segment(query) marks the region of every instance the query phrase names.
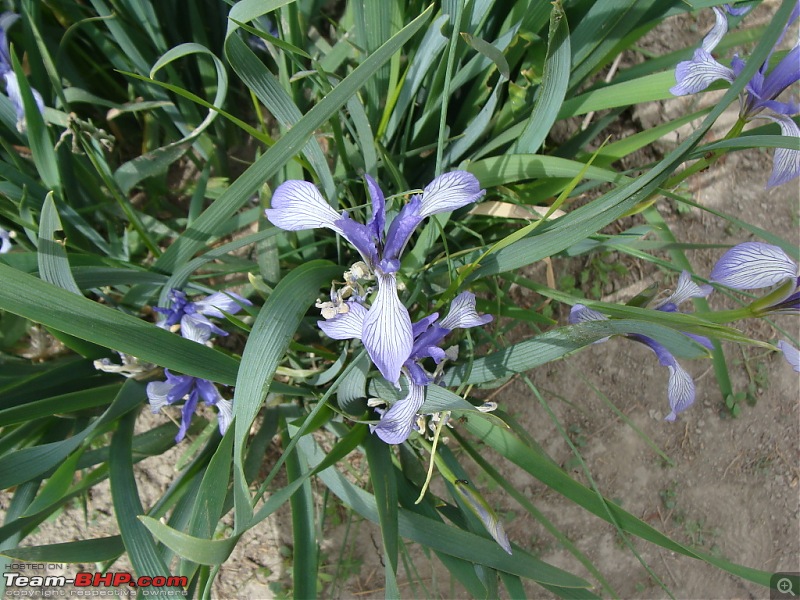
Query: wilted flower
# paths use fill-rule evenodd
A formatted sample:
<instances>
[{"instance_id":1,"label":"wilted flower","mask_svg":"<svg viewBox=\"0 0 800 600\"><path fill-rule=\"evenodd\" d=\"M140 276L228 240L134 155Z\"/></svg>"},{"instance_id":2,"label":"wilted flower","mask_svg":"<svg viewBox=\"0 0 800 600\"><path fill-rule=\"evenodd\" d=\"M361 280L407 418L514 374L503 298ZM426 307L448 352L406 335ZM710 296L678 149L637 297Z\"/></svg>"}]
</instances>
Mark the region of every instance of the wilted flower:
<instances>
[{"instance_id":1,"label":"wilted flower","mask_svg":"<svg viewBox=\"0 0 800 600\"><path fill-rule=\"evenodd\" d=\"M478 315L475 309L475 296L469 292L463 292L452 301L450 311L445 318L439 321L438 313L434 313L412 325L413 342L411 351L402 365L401 371L408 385L408 392L406 397L396 402L382 414L379 424L371 426L371 430L388 444L399 444L406 440L410 434L425 397L425 387L434 381L434 377L425 371L421 363L427 358L432 358L437 365L446 357L446 353L440 346L445 337L455 328L468 328L488 324L492 319L491 315ZM364 327L369 311L357 301L351 301L347 312L338 315L332 319L318 322L319 327L330 337L337 339L362 339Z\"/></svg>"},{"instance_id":2,"label":"wilted flower","mask_svg":"<svg viewBox=\"0 0 800 600\"><path fill-rule=\"evenodd\" d=\"M454 210L481 198L485 194L474 175L464 171L453 171L437 177L419 194L414 194L385 231L386 210L384 194L374 179L367 174L366 179L372 205L372 217L366 225L351 219L345 210L340 215L328 204L314 185L308 182L293 180L281 184L272 196L272 208L266 210L266 216L274 225L285 230L301 230L319 228L328 228L341 235L355 247L377 279L377 294L368 310L363 308L363 324L358 335L372 360L386 380L397 385L402 367L412 352L414 341L410 316L398 296L396 274L400 267L400 257L414 230L427 216Z\"/></svg>"},{"instance_id":3,"label":"wilted flower","mask_svg":"<svg viewBox=\"0 0 800 600\"><path fill-rule=\"evenodd\" d=\"M19 15L9 12L5 12L0 15L0 75L4 78L6 86L6 92L14 107L17 115L17 128L21 131L25 131L25 113L18 80L12 66L7 35L7 31L10 26L19 19ZM44 102L40 93L36 89L30 88L40 113L44 113Z\"/></svg>"},{"instance_id":4,"label":"wilted flower","mask_svg":"<svg viewBox=\"0 0 800 600\"><path fill-rule=\"evenodd\" d=\"M166 380L147 383L146 390L151 409L154 414L159 412L163 406L174 404L183 399L186 400L181 410L181 425L174 441L179 442L184 439L200 399L204 401L206 405L216 406L218 410L219 429L223 436L232 419L232 403L222 397L214 384L208 380L187 375L174 375L165 369Z\"/></svg>"},{"instance_id":5,"label":"wilted flower","mask_svg":"<svg viewBox=\"0 0 800 600\"><path fill-rule=\"evenodd\" d=\"M797 264L779 247L761 242L743 242L726 251L713 268L710 277L711 281L738 290L760 289L781 285L794 280L795 286L787 288L785 295L774 298L768 306L760 307L760 311L794 313L800 312L800 280Z\"/></svg>"},{"instance_id":6,"label":"wilted flower","mask_svg":"<svg viewBox=\"0 0 800 600\"><path fill-rule=\"evenodd\" d=\"M768 119L778 124L784 136L800 138L800 130L790 116L800 114L800 106L793 102L784 102L777 99L788 87L800 80L800 42L798 42L774 68L768 72L770 57L767 58L749 82L740 98L740 118L746 121L756 118ZM738 55L733 56L731 67L726 67L715 60L711 53L728 31L727 16L722 9L714 7L715 24L704 39L700 48L696 50L691 60L681 62L677 65L675 73L677 84L669 90L675 95L685 95L697 93L706 89L713 81L722 80L732 83L747 65ZM773 171L766 187L772 187L785 183L800 175L800 151L784 148L776 148L774 156ZM795 21L800 13L800 1L790 16L787 28ZM726 4L724 9L733 14L742 14L743 9L732 9ZM772 114L762 114L766 109ZM782 41L782 34L775 47Z\"/></svg>"},{"instance_id":7,"label":"wilted flower","mask_svg":"<svg viewBox=\"0 0 800 600\"><path fill-rule=\"evenodd\" d=\"M234 314L240 311L243 305L252 306L250 301L235 293L228 291L215 293L202 300L194 302L188 300L186 295L183 291L172 289L168 295L171 303L170 308L154 307L155 311L166 316L157 325L162 328L169 329L180 322L181 336L203 343L209 339L212 334L227 336L227 332L213 324L207 317L224 318L224 313Z\"/></svg>"},{"instance_id":8,"label":"wilted flower","mask_svg":"<svg viewBox=\"0 0 800 600\"><path fill-rule=\"evenodd\" d=\"M674 421L678 415L694 403L695 397L695 387L692 377L681 366L670 352L665 347L655 340L647 336L639 334L625 334L628 338L645 344L655 353L661 365L669 368L668 397L671 412L664 419L668 421ZM679 305L689 299L709 296L712 290L710 286L699 286L692 281L688 272L684 271L680 277L675 292L665 300L654 306L655 310L667 312L677 312ZM572 307L569 318L570 323L578 323L590 321L605 320L606 316L581 304L577 304ZM702 336L685 333L683 334L709 349L713 347L709 339Z\"/></svg>"}]
</instances>

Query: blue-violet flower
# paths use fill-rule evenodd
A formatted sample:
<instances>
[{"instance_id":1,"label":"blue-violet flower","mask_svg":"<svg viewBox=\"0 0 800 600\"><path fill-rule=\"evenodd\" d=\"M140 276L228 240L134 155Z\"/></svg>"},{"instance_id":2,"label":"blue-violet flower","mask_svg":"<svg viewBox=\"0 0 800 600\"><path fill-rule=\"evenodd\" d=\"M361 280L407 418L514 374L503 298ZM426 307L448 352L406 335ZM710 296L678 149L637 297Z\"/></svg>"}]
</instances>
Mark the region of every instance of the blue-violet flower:
<instances>
[{"instance_id":1,"label":"blue-violet flower","mask_svg":"<svg viewBox=\"0 0 800 600\"><path fill-rule=\"evenodd\" d=\"M0 15L0 75L4 78L6 86L6 92L15 109L17 117L17 127L20 132L25 131L25 112L17 76L13 69L11 60L7 35L8 28L19 19L19 15L9 12L5 12ZM40 93L36 89L30 88L40 113L44 113L44 102Z\"/></svg>"},{"instance_id":2,"label":"blue-violet flower","mask_svg":"<svg viewBox=\"0 0 800 600\"><path fill-rule=\"evenodd\" d=\"M185 398L186 400L181 410L181 422L175 441L179 442L184 439L200 399L207 405L216 406L218 410L218 423L220 432L223 436L232 419L232 402L223 398L214 384L208 380L187 375L174 375L165 369L166 380L147 383L146 391L151 408L154 414L159 412L163 406L174 404Z\"/></svg>"},{"instance_id":3,"label":"blue-violet flower","mask_svg":"<svg viewBox=\"0 0 800 600\"><path fill-rule=\"evenodd\" d=\"M791 117L800 113L800 106L794 102L784 102L777 99L785 90L800 79L800 40L772 70L767 72L771 56L782 39L782 34L773 50L749 82L740 98L740 118L746 121L756 118L768 119L778 124L784 136L800 138L800 129ZM723 80L733 83L747 64L735 54L730 67L726 67L714 59L711 52L719 43L728 30L726 11L732 14L742 14L743 9L733 9L726 5L724 10L714 7L715 24L703 40L701 47L695 51L692 60L678 63L675 73L677 84L669 90L675 95L694 94L704 90L714 81ZM784 148L776 148L773 161L773 170L766 187L781 185L800 175L800 151ZM798 2L791 14L784 33L800 14L800 2ZM761 114L767 109L773 114Z\"/></svg>"},{"instance_id":4,"label":"blue-violet flower","mask_svg":"<svg viewBox=\"0 0 800 600\"><path fill-rule=\"evenodd\" d=\"M408 385L408 392L406 397L396 402L387 410L383 412L379 423L370 427L387 444L399 444L406 440L414 427L417 415L424 401L426 386L434 382L434 378L425 371L421 362L431 357L438 366L447 355L440 346L446 336L457 328L469 328L484 325L492 321L492 315L477 315L475 295L469 292L462 292L452 302L448 315L440 321L438 313L433 313L412 325L413 347L400 369ZM355 299L347 302L349 310L330 319L318 322L318 326L330 337L336 339L363 339L364 329L369 311Z\"/></svg>"},{"instance_id":5,"label":"blue-violet flower","mask_svg":"<svg viewBox=\"0 0 800 600\"><path fill-rule=\"evenodd\" d=\"M627 334L626 337L644 344L650 348L656 355L661 365L669 368L668 395L670 412L664 419L668 421L674 421L678 415L694 403L695 397L695 386L691 375L683 369L672 354L665 347L655 340L647 336L638 334ZM688 272L684 271L681 275L674 293L654 307L656 311L677 312L679 305L688 299L708 296L713 289L709 286L699 286L692 281ZM572 324L589 321L606 320L606 316L581 304L576 304L571 309L569 320ZM687 336L709 349L713 347L709 339L695 334L683 333ZM609 338L605 338L595 343L603 342Z\"/></svg>"},{"instance_id":6,"label":"blue-violet flower","mask_svg":"<svg viewBox=\"0 0 800 600\"><path fill-rule=\"evenodd\" d=\"M228 291L215 293L202 300L192 302L188 300L186 295L183 291L172 289L169 294L170 304L169 308L156 307L152 310L166 316L156 324L162 328L169 329L179 323L182 336L203 343L209 339L212 334L227 336L227 332L213 324L207 317L224 318L224 313L234 314L240 311L243 305L252 306L250 301L235 293Z\"/></svg>"},{"instance_id":7,"label":"blue-violet flower","mask_svg":"<svg viewBox=\"0 0 800 600\"><path fill-rule=\"evenodd\" d=\"M384 194L374 179L367 174L366 180L372 206L372 216L367 224L356 223L345 210L340 214L329 205L314 185L308 182L293 180L281 184L275 191L272 198L272 208L266 210L266 217L279 228L292 231L319 228L327 228L341 235L355 247L377 280L377 293L369 309L362 308L363 323L358 336L362 341L372 361L387 380L397 387L402 367L411 354L414 344L414 337L409 313L398 297L396 275L400 267L400 257L413 232L425 218L434 214L451 211L476 201L485 194L474 175L464 171L454 171L439 176L426 186L421 194L414 194L386 229L386 210Z\"/></svg>"},{"instance_id":8,"label":"blue-violet flower","mask_svg":"<svg viewBox=\"0 0 800 600\"><path fill-rule=\"evenodd\" d=\"M761 289L785 284L794 279L795 287L789 286L784 297L777 297L769 306L761 308L762 311L797 314L800 310L800 279L797 265L780 247L761 242L743 242L726 251L713 268L710 277L710 281L738 290Z\"/></svg>"},{"instance_id":9,"label":"blue-violet flower","mask_svg":"<svg viewBox=\"0 0 800 600\"><path fill-rule=\"evenodd\" d=\"M1 227L0 228L0 254L4 254L10 251L12 246L11 239L12 236L10 232Z\"/></svg>"}]
</instances>

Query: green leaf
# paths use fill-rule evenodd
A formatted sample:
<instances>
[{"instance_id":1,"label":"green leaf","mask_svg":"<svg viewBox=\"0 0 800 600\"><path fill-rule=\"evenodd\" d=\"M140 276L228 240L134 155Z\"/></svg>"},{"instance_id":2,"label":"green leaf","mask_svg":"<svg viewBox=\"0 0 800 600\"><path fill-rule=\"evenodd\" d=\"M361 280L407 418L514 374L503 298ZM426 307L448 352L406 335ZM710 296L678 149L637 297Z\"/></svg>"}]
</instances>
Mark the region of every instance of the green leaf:
<instances>
[{"instance_id":1,"label":"green leaf","mask_svg":"<svg viewBox=\"0 0 800 600\"><path fill-rule=\"evenodd\" d=\"M226 54L230 63L241 79L274 116L285 130L289 130L297 124L303 116L300 110L292 100L291 96L283 89L277 79L239 36L233 35L226 39ZM303 152L309 161L329 198L335 198L336 187L327 160L316 139L311 139L303 146Z\"/></svg>"},{"instance_id":2,"label":"green leaf","mask_svg":"<svg viewBox=\"0 0 800 600\"><path fill-rule=\"evenodd\" d=\"M656 339L675 355L696 358L707 355L705 349L681 333L656 324L630 320L608 320L587 322L555 329L474 360L471 365L460 365L447 371L443 379L444 385L450 387L465 383L470 384L484 383L504 377L511 373L522 372L558 359L569 353L610 335L630 333L636 333Z\"/></svg>"},{"instance_id":3,"label":"green leaf","mask_svg":"<svg viewBox=\"0 0 800 600\"><path fill-rule=\"evenodd\" d=\"M510 67L505 57L501 51L481 38L465 32L461 32L461 35L467 44L493 62L497 68L502 78L506 80L510 79Z\"/></svg>"},{"instance_id":4,"label":"green leaf","mask_svg":"<svg viewBox=\"0 0 800 600\"><path fill-rule=\"evenodd\" d=\"M571 50L568 24L562 8L559 2L554 2L550 18L547 55L545 61L542 82L530 116L525 127L513 147L512 152L536 154L552 127L565 98L570 76Z\"/></svg>"},{"instance_id":5,"label":"green leaf","mask_svg":"<svg viewBox=\"0 0 800 600\"><path fill-rule=\"evenodd\" d=\"M141 503L134 475L131 455L133 432L137 413L132 412L121 419L119 426L112 439L109 461L109 473L111 493L118 525L125 548L135 571L140 576L170 576L170 570L164 563L158 552L155 542L147 530L137 518L145 512Z\"/></svg>"},{"instance_id":6,"label":"green leaf","mask_svg":"<svg viewBox=\"0 0 800 600\"><path fill-rule=\"evenodd\" d=\"M428 20L433 9L432 5L367 58L318 103L284 136L271 147L232 184L167 250L156 263L156 267L163 271L171 271L178 265L185 262L210 239L215 236L216 230L223 221L231 216L248 201L264 182L276 174L294 156L301 150L310 136L351 98L375 72L393 56ZM239 18L241 22L247 18Z\"/></svg>"},{"instance_id":7,"label":"green leaf","mask_svg":"<svg viewBox=\"0 0 800 600\"><path fill-rule=\"evenodd\" d=\"M235 383L238 364L234 358L159 328L153 324L71 293L0 263L0 280L4 281L0 289L0 308L55 329L102 346L135 356L143 361L154 363L179 372L216 381L228 385Z\"/></svg>"},{"instance_id":8,"label":"green leaf","mask_svg":"<svg viewBox=\"0 0 800 600\"><path fill-rule=\"evenodd\" d=\"M521 549L515 548L512 555L508 555L494 541L401 508L398 512L398 525L400 535L435 550L479 564L522 576L540 582L565 587L584 588L590 585L582 579L536 559ZM318 476L334 494L361 516L377 523L379 519L375 497L350 483L346 478L332 467L321 472ZM310 436L306 436L300 442L310 463L314 464L324 459L324 453Z\"/></svg>"},{"instance_id":9,"label":"green leaf","mask_svg":"<svg viewBox=\"0 0 800 600\"><path fill-rule=\"evenodd\" d=\"M399 537L398 532L398 499L396 482L393 476L394 471L390 447L374 435L368 435L364 442L364 448L369 465L371 479L373 486L379 523L381 528L384 557L384 567L387 585L386 598L398 597L396 577L398 566ZM390 589L394 590L395 594L390 594Z\"/></svg>"},{"instance_id":10,"label":"green leaf","mask_svg":"<svg viewBox=\"0 0 800 600\"><path fill-rule=\"evenodd\" d=\"M137 157L119 167L113 176L124 195L128 193L134 186L144 179L165 172L172 163L179 158L210 125L218 115L217 110L209 110L205 119L179 140ZM196 54L208 56L212 59L217 74L216 91L212 106L220 110L225 101L228 87L227 71L225 65L208 49L198 43L184 43L170 49L155 63L150 71L150 78L154 78L157 72L177 59Z\"/></svg>"},{"instance_id":11,"label":"green leaf","mask_svg":"<svg viewBox=\"0 0 800 600\"><path fill-rule=\"evenodd\" d=\"M290 484L294 481L302 480L302 485L290 498L293 544L293 580L295 597L312 599L317 597L317 582L319 567L319 557L313 495L310 482L303 474L309 470L300 451L295 450L289 453L285 462L287 478ZM291 428L283 428L283 447L287 446L290 440Z\"/></svg>"},{"instance_id":12,"label":"green leaf","mask_svg":"<svg viewBox=\"0 0 800 600\"><path fill-rule=\"evenodd\" d=\"M145 396L143 385L129 378L125 383L112 404L100 417L79 433L68 439L16 450L0 457L0 490L34 479L60 463L97 429L117 419L131 411L143 402ZM25 469L19 469L21 464L25 464Z\"/></svg>"},{"instance_id":13,"label":"green leaf","mask_svg":"<svg viewBox=\"0 0 800 600\"><path fill-rule=\"evenodd\" d=\"M558 157L527 154L510 154L505 156L488 158L473 162L467 166L467 170L475 175L479 180L482 187L493 187L533 179L556 178L572 178L580 174L585 168L585 175L587 179L613 183L623 183L630 179L610 169L591 166L587 169L586 164L582 162Z\"/></svg>"},{"instance_id":14,"label":"green leaf","mask_svg":"<svg viewBox=\"0 0 800 600\"><path fill-rule=\"evenodd\" d=\"M281 280L261 309L254 323L243 352L233 401L235 434L234 447L234 463L243 481L244 448L252 423L261 407L279 362L308 307L314 302L322 286L341 274L341 268L326 261L312 261L293 270ZM249 507L242 506L240 501L236 510L250 512Z\"/></svg>"},{"instance_id":15,"label":"green leaf","mask_svg":"<svg viewBox=\"0 0 800 600\"><path fill-rule=\"evenodd\" d=\"M15 53L11 50L11 60L14 72L17 78L25 113L25 123L29 145L39 176L47 189L55 192L57 196L61 196L61 182L54 145L48 129L35 101L24 71L20 65Z\"/></svg>"},{"instance_id":16,"label":"green leaf","mask_svg":"<svg viewBox=\"0 0 800 600\"><path fill-rule=\"evenodd\" d=\"M19 560L30 562L96 563L113 560L125 552L125 548L122 541L122 537L117 535L108 537L53 544L20 547L3 550L0 554Z\"/></svg>"},{"instance_id":17,"label":"green leaf","mask_svg":"<svg viewBox=\"0 0 800 600\"><path fill-rule=\"evenodd\" d=\"M44 486L41 491L22 516L31 516L45 509L58 502L67 492L71 486L77 468L77 464L82 454L82 449L78 449L77 451L72 453L56 470Z\"/></svg>"},{"instance_id":18,"label":"green leaf","mask_svg":"<svg viewBox=\"0 0 800 600\"><path fill-rule=\"evenodd\" d=\"M64 231L53 199L53 191L47 194L44 202L40 219L37 257L41 279L70 292L81 295L80 290L72 275L64 244L61 240L57 240L54 235L56 231Z\"/></svg>"},{"instance_id":19,"label":"green leaf","mask_svg":"<svg viewBox=\"0 0 800 600\"><path fill-rule=\"evenodd\" d=\"M210 540L202 538L197 538L173 529L157 520L141 514L138 519L157 539L182 557L197 563L207 565L220 565L226 560L237 543L239 536L217 540Z\"/></svg>"}]
</instances>

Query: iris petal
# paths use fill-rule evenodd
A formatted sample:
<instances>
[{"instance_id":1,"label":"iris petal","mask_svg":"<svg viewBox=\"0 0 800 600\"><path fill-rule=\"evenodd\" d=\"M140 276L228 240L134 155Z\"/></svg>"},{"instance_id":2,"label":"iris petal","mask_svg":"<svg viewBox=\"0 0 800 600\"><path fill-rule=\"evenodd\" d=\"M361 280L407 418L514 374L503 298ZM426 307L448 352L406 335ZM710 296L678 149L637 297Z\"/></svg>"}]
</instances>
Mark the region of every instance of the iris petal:
<instances>
[{"instance_id":1,"label":"iris petal","mask_svg":"<svg viewBox=\"0 0 800 600\"><path fill-rule=\"evenodd\" d=\"M570 324L575 324L585 322L603 320L607 320L607 316L599 312L589 308L582 304L578 303L573 306L570 311L569 320Z\"/></svg>"},{"instance_id":2,"label":"iris petal","mask_svg":"<svg viewBox=\"0 0 800 600\"><path fill-rule=\"evenodd\" d=\"M767 184L767 188L774 187L785 183L800 175L800 151L787 148L776 148L774 153L772 174ZM777 116L764 115L764 117L777 123L781 129L782 135L796 138L800 138L800 129L793 119L785 115L775 115Z\"/></svg>"},{"instance_id":3,"label":"iris petal","mask_svg":"<svg viewBox=\"0 0 800 600\"><path fill-rule=\"evenodd\" d=\"M365 175L366 180L372 204L372 215L370 220L367 224L376 240L381 240L384 230L386 213L385 202L385 198L383 193L377 182L370 175Z\"/></svg>"},{"instance_id":4,"label":"iris petal","mask_svg":"<svg viewBox=\"0 0 800 600\"><path fill-rule=\"evenodd\" d=\"M421 206L421 199L419 195L415 195L411 199L400 211L398 215L394 218L389 228L386 238L383 254L384 261L398 259L402 252L411 235L416 228L422 221L424 217L420 214Z\"/></svg>"},{"instance_id":5,"label":"iris petal","mask_svg":"<svg viewBox=\"0 0 800 600\"><path fill-rule=\"evenodd\" d=\"M668 421L674 421L678 414L690 407L695 401L695 387L692 377L680 365L669 351L662 345L650 337L631 333L630 338L645 344L655 353L661 365L669 368L668 397L671 411L664 419Z\"/></svg>"},{"instance_id":6,"label":"iris petal","mask_svg":"<svg viewBox=\"0 0 800 600\"><path fill-rule=\"evenodd\" d=\"M199 397L197 390L193 390L181 410L181 422L178 433L174 441L178 442L182 441L185 437L197 407L199 401Z\"/></svg>"},{"instance_id":7,"label":"iris petal","mask_svg":"<svg viewBox=\"0 0 800 600\"><path fill-rule=\"evenodd\" d=\"M778 341L778 347L782 352L786 361L791 365L796 372L800 372L800 350L799 350L784 340Z\"/></svg>"},{"instance_id":8,"label":"iris petal","mask_svg":"<svg viewBox=\"0 0 800 600\"><path fill-rule=\"evenodd\" d=\"M218 424L220 432L224 436L233 418L232 402L225 399L220 399L216 404L218 411Z\"/></svg>"},{"instance_id":9,"label":"iris petal","mask_svg":"<svg viewBox=\"0 0 800 600\"><path fill-rule=\"evenodd\" d=\"M800 79L800 46L795 46L769 73L764 80L762 88L762 96L765 100L774 99L781 93Z\"/></svg>"},{"instance_id":10,"label":"iris petal","mask_svg":"<svg viewBox=\"0 0 800 600\"><path fill-rule=\"evenodd\" d=\"M371 431L387 444L399 444L404 442L409 436L413 427L417 413L423 404L425 395L425 387L409 380L409 388L408 395L391 406L388 410L384 412L378 424L370 426Z\"/></svg>"},{"instance_id":11,"label":"iris petal","mask_svg":"<svg viewBox=\"0 0 800 600\"><path fill-rule=\"evenodd\" d=\"M457 328L469 328L484 325L492 321L493 317L489 315L480 316L476 311L476 300L475 295L470 292L463 292L451 301L450 311L440 324L442 328L453 330Z\"/></svg>"},{"instance_id":12,"label":"iris petal","mask_svg":"<svg viewBox=\"0 0 800 600\"><path fill-rule=\"evenodd\" d=\"M0 228L0 254L4 254L9 252L12 246L11 239L9 232L2 228Z\"/></svg>"},{"instance_id":13,"label":"iris petal","mask_svg":"<svg viewBox=\"0 0 800 600\"><path fill-rule=\"evenodd\" d=\"M185 314L181 319L181 334L183 337L203 344L210 339L212 333L222 336L227 336L228 333L212 323L210 320L201 314L197 313L193 314Z\"/></svg>"},{"instance_id":14,"label":"iris petal","mask_svg":"<svg viewBox=\"0 0 800 600\"><path fill-rule=\"evenodd\" d=\"M154 381L147 384L146 388L146 392L151 409L154 414L159 412L161 408L169 404L168 396L174 385L166 381Z\"/></svg>"},{"instance_id":15,"label":"iris petal","mask_svg":"<svg viewBox=\"0 0 800 600\"><path fill-rule=\"evenodd\" d=\"M705 90L712 82L721 79L732 83L735 75L731 69L720 64L706 51L701 48L696 50L691 61L681 61L676 68L675 75L677 84L670 89L671 94L678 96L692 94Z\"/></svg>"},{"instance_id":16,"label":"iris petal","mask_svg":"<svg viewBox=\"0 0 800 600\"><path fill-rule=\"evenodd\" d=\"M721 257L712 270L710 277L711 281L736 289L758 289L772 286L783 282L787 279L797 277L797 266L782 249L776 246L760 242L745 242L730 249Z\"/></svg>"},{"instance_id":17,"label":"iris petal","mask_svg":"<svg viewBox=\"0 0 800 600\"><path fill-rule=\"evenodd\" d=\"M379 274L377 278L378 284L378 293L363 322L362 341L372 360L386 380L397 385L402 365L409 357L413 344L411 320L407 310L398 297L395 276L391 274Z\"/></svg>"},{"instance_id":18,"label":"iris petal","mask_svg":"<svg viewBox=\"0 0 800 600\"><path fill-rule=\"evenodd\" d=\"M710 53L719 43L727 32L728 28L727 17L723 11L716 7L713 8L715 15L715 24L703 40L701 48Z\"/></svg>"},{"instance_id":19,"label":"iris petal","mask_svg":"<svg viewBox=\"0 0 800 600\"><path fill-rule=\"evenodd\" d=\"M664 419L668 421L675 421L678 415L692 405L695 399L695 388L692 377L674 360L674 364L668 367L670 372L668 387L668 397L671 411Z\"/></svg>"},{"instance_id":20,"label":"iris petal","mask_svg":"<svg viewBox=\"0 0 800 600\"><path fill-rule=\"evenodd\" d=\"M196 311L210 317L224 318L223 311L230 314L234 314L240 311L243 305L252 306L251 302L243 297L233 292L227 291L225 292L218 292L211 295L204 299L194 303Z\"/></svg>"},{"instance_id":21,"label":"iris petal","mask_svg":"<svg viewBox=\"0 0 800 600\"><path fill-rule=\"evenodd\" d=\"M315 185L308 182L297 180L291 180L283 183L274 192L271 202L272 208L264 210L270 222L281 229L293 231L325 227L341 234L341 230L335 223L341 217L324 199Z\"/></svg>"},{"instance_id":22,"label":"iris petal","mask_svg":"<svg viewBox=\"0 0 800 600\"><path fill-rule=\"evenodd\" d=\"M224 399L214 384L208 380L196 378L195 383L196 388L198 391L205 404L210 405L215 405Z\"/></svg>"},{"instance_id":23,"label":"iris petal","mask_svg":"<svg viewBox=\"0 0 800 600\"><path fill-rule=\"evenodd\" d=\"M663 306L669 303L673 304L677 306L690 299L695 298L703 298L708 296L714 289L709 285L705 285L699 286L691 280L691 275L686 271L682 271L680 276L674 293L659 305Z\"/></svg>"},{"instance_id":24,"label":"iris petal","mask_svg":"<svg viewBox=\"0 0 800 600\"><path fill-rule=\"evenodd\" d=\"M352 302L347 305L349 309L347 313L338 315L332 319L318 321L317 324L320 328L329 338L342 340L347 339L361 339L362 335L364 320L367 314L367 309L355 302Z\"/></svg>"},{"instance_id":25,"label":"iris petal","mask_svg":"<svg viewBox=\"0 0 800 600\"><path fill-rule=\"evenodd\" d=\"M364 261L373 268L378 261L378 254L374 239L370 227L357 222L344 213L341 218L336 220L335 225L337 229L360 253Z\"/></svg>"},{"instance_id":26,"label":"iris petal","mask_svg":"<svg viewBox=\"0 0 800 600\"><path fill-rule=\"evenodd\" d=\"M438 213L451 211L476 201L485 194L485 190L481 190L479 180L471 173L464 171L451 171L436 178L425 188L422 195L420 214L423 218Z\"/></svg>"}]
</instances>

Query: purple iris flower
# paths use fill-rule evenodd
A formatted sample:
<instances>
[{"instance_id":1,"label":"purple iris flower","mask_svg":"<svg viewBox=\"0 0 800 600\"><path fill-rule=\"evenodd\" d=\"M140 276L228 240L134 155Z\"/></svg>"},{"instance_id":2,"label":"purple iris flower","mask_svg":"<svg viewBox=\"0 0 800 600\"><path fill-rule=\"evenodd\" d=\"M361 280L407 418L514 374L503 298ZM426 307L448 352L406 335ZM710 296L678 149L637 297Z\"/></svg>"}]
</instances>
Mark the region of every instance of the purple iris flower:
<instances>
[{"instance_id":1,"label":"purple iris flower","mask_svg":"<svg viewBox=\"0 0 800 600\"><path fill-rule=\"evenodd\" d=\"M768 57L747 85L740 99L740 118L746 121L756 118L768 119L778 124L784 136L800 138L800 129L791 117L800 113L800 105L794 102L787 102L776 100L782 93L800 79L800 41L799 41L774 68L768 72L770 57ZM696 50L691 60L681 62L677 65L675 73L677 84L669 90L675 95L685 95L697 93L704 90L715 80L724 80L732 83L744 69L746 64L738 55L734 55L730 69L712 58L711 52L718 44L728 30L727 17L723 10L713 7L716 17L715 24L704 39L700 48ZM800 151L784 148L777 148L774 155L773 168L767 187L781 185L800 175ZM800 2L798 2L791 14L784 33L800 14ZM724 9L732 14L741 14L742 9L732 9L726 4ZM762 114L766 109L772 114ZM775 47L782 41L782 35Z\"/></svg>"},{"instance_id":2,"label":"purple iris flower","mask_svg":"<svg viewBox=\"0 0 800 600\"><path fill-rule=\"evenodd\" d=\"M194 302L188 300L186 295L183 291L172 289L169 294L170 308L154 307L155 311L166 316L158 324L160 328L169 329L180 322L181 336L203 343L209 339L212 334L227 336L227 332L213 324L207 317L224 318L224 313L234 314L240 311L243 305L252 306L250 301L235 293L228 291L215 293L202 300Z\"/></svg>"},{"instance_id":3,"label":"purple iris flower","mask_svg":"<svg viewBox=\"0 0 800 600\"><path fill-rule=\"evenodd\" d=\"M214 384L208 380L187 375L174 375L165 369L166 380L147 383L146 391L151 408L154 414L159 412L163 406L174 404L185 398L186 400L181 410L181 425L174 441L179 442L183 440L187 432L193 416L201 399L208 405L216 406L218 410L219 429L223 436L233 417L231 401L224 399Z\"/></svg>"},{"instance_id":4,"label":"purple iris flower","mask_svg":"<svg viewBox=\"0 0 800 600\"><path fill-rule=\"evenodd\" d=\"M396 402L387 410L383 412L379 423L370 427L387 444L399 444L407 439L415 423L416 416L424 401L426 386L434 382L434 378L426 372L421 363L427 358L432 358L437 365L447 356L441 345L444 338L456 328L469 328L484 325L492 321L492 315L477 315L475 295L469 292L462 292L452 302L448 315L440 321L438 313L434 313L412 325L413 345L400 370L408 383L408 393L406 397ZM318 326L330 337L336 339L362 339L369 311L354 299L348 303L349 310L331 319L318 322Z\"/></svg>"},{"instance_id":5,"label":"purple iris flower","mask_svg":"<svg viewBox=\"0 0 800 600\"><path fill-rule=\"evenodd\" d=\"M734 289L742 290L759 289L776 286L791 280L795 280L795 287L788 290L784 298L776 298L773 304L763 309L763 311L796 314L800 312L800 279L797 265L780 247L760 242L746 242L737 245L725 252L712 270L710 280Z\"/></svg>"},{"instance_id":6,"label":"purple iris flower","mask_svg":"<svg viewBox=\"0 0 800 600\"><path fill-rule=\"evenodd\" d=\"M26 127L25 122L25 113L18 80L12 66L7 35L7 31L10 26L19 19L19 15L9 12L5 12L0 15L0 75L4 78L6 86L6 92L15 109L17 116L17 127L19 131L24 131ZM44 113L44 102L40 93L36 90L31 88L32 93L40 113Z\"/></svg>"},{"instance_id":7,"label":"purple iris flower","mask_svg":"<svg viewBox=\"0 0 800 600\"><path fill-rule=\"evenodd\" d=\"M11 241L11 234L6 230L0 226L0 254L4 254L10 251L12 246Z\"/></svg>"},{"instance_id":8,"label":"purple iris flower","mask_svg":"<svg viewBox=\"0 0 800 600\"><path fill-rule=\"evenodd\" d=\"M799 350L784 340L778 342L778 346L783 354L785 359L793 368L795 372L800 372L800 350Z\"/></svg>"},{"instance_id":9,"label":"purple iris flower","mask_svg":"<svg viewBox=\"0 0 800 600\"><path fill-rule=\"evenodd\" d=\"M396 275L400 267L400 257L413 232L425 218L434 214L451 211L476 201L485 194L475 176L465 171L453 171L437 177L419 194L414 194L386 229L386 209L384 195L376 181L369 175L365 176L372 206L372 216L367 224L356 223L344 210L340 215L328 204L314 185L308 182L295 180L285 182L276 189L272 198L272 208L266 210L266 216L277 227L289 231L319 228L328 228L341 235L356 248L377 280L377 294L368 310L364 309L363 324L358 336L362 341L371 359L384 377L394 385L398 385L402 367L412 353L414 338L411 321L407 310L398 297Z\"/></svg>"},{"instance_id":10,"label":"purple iris flower","mask_svg":"<svg viewBox=\"0 0 800 600\"><path fill-rule=\"evenodd\" d=\"M672 354L662 345L655 340L647 336L638 334L627 334L626 337L644 344L650 348L656 355L661 365L669 368L668 397L671 412L664 419L668 421L675 421L677 415L685 410L695 402L695 386L691 375L683 369ZM654 306L655 310L667 312L677 312L680 304L689 299L709 296L712 290L711 286L699 286L692 281L688 272L682 271L675 292L665 300ZM588 321L607 320L606 316L581 304L577 304L572 307L569 318L570 323L574 324ZM707 337L687 333L683 334L709 349L713 348L711 341ZM607 337L595 343L606 341Z\"/></svg>"}]
</instances>

